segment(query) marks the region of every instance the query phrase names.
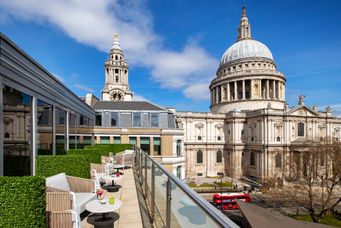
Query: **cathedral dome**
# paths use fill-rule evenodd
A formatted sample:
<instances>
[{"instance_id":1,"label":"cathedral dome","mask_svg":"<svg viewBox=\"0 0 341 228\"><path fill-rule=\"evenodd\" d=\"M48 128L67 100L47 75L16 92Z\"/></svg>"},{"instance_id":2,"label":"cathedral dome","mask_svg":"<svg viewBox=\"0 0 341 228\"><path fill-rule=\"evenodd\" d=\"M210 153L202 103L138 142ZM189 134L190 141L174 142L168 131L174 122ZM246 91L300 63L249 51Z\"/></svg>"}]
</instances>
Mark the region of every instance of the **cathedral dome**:
<instances>
[{"instance_id":1,"label":"cathedral dome","mask_svg":"<svg viewBox=\"0 0 341 228\"><path fill-rule=\"evenodd\" d=\"M220 65L222 65L234 60L242 59L243 58L256 57L267 58L273 60L273 57L271 52L266 45L258 41L250 39L242 39L244 40L240 40L228 48L223 55L221 59Z\"/></svg>"}]
</instances>

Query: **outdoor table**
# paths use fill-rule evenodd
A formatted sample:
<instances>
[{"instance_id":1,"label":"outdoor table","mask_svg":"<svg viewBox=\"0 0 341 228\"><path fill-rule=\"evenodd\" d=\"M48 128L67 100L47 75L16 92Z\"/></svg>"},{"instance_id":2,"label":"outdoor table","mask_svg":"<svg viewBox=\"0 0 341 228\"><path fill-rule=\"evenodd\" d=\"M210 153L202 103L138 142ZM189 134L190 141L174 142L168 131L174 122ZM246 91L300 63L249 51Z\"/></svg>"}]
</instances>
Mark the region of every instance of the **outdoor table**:
<instances>
[{"instance_id":1,"label":"outdoor table","mask_svg":"<svg viewBox=\"0 0 341 228\"><path fill-rule=\"evenodd\" d=\"M125 165L115 164L114 163L113 169L116 169L116 173L117 171L118 173L120 169L124 169L125 167ZM120 172L122 175L123 173Z\"/></svg>"},{"instance_id":2,"label":"outdoor table","mask_svg":"<svg viewBox=\"0 0 341 228\"><path fill-rule=\"evenodd\" d=\"M107 218L106 213L112 212L119 209L122 205L123 204L121 200L115 199L115 203L110 205L107 198L107 202L104 204L101 203L101 200L93 200L89 202L85 205L86 210L90 212L98 214L102 214L102 216L101 217L97 217L93 220L93 224L95 228L112 228L113 226L114 221L113 217L108 217Z\"/></svg>"},{"instance_id":3,"label":"outdoor table","mask_svg":"<svg viewBox=\"0 0 341 228\"><path fill-rule=\"evenodd\" d=\"M121 175L117 177L114 173L113 175L106 175L101 178L106 182L107 182L108 185L108 182L110 186L110 184L115 185L113 184L112 183L113 180L115 184L117 181L121 181L123 177L122 175L121 177Z\"/></svg>"}]
</instances>

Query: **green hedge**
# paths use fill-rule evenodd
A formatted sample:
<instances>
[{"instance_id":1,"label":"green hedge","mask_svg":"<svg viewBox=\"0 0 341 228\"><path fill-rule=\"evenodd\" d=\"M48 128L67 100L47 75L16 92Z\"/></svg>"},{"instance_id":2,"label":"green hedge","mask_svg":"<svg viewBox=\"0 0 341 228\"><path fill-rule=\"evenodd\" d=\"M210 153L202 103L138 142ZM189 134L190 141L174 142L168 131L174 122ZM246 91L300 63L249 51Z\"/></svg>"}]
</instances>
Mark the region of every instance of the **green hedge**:
<instances>
[{"instance_id":1,"label":"green hedge","mask_svg":"<svg viewBox=\"0 0 341 228\"><path fill-rule=\"evenodd\" d=\"M130 144L94 144L96 145L92 145L84 146L85 151L86 150L91 149L107 149L109 153L110 152L116 153L121 152L127 149L131 149L132 147L132 145Z\"/></svg>"},{"instance_id":2,"label":"green hedge","mask_svg":"<svg viewBox=\"0 0 341 228\"><path fill-rule=\"evenodd\" d=\"M23 177L0 177L0 227L12 228L15 227L46 227L45 214L45 179L41 177L37 176L27 176Z\"/></svg>"},{"instance_id":3,"label":"green hedge","mask_svg":"<svg viewBox=\"0 0 341 228\"><path fill-rule=\"evenodd\" d=\"M63 172L67 175L85 178L90 178L90 163L100 163L100 160L97 155L86 155L82 156L76 155L58 155L54 156L38 156L36 159L36 174L46 177L52 176Z\"/></svg>"}]
</instances>

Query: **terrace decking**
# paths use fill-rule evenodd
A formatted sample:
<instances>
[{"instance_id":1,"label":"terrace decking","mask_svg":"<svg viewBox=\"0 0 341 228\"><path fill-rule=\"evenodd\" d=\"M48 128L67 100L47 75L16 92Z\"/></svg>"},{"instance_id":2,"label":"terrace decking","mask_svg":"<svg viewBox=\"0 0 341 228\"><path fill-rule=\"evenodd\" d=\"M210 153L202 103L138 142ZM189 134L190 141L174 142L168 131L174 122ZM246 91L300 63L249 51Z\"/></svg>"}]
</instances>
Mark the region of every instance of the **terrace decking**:
<instances>
[{"instance_id":1,"label":"terrace decking","mask_svg":"<svg viewBox=\"0 0 341 228\"><path fill-rule=\"evenodd\" d=\"M133 169L126 169L124 172L124 176L122 180L122 186L118 192L107 192L107 197L113 195L116 199L120 199L123 203L121 208L115 212L119 214L119 219L115 221L114 226L116 228L132 228L130 227L139 228L143 228L142 222L139 204L134 177ZM90 228L95 227L88 223L86 217L82 222L82 228Z\"/></svg>"}]
</instances>

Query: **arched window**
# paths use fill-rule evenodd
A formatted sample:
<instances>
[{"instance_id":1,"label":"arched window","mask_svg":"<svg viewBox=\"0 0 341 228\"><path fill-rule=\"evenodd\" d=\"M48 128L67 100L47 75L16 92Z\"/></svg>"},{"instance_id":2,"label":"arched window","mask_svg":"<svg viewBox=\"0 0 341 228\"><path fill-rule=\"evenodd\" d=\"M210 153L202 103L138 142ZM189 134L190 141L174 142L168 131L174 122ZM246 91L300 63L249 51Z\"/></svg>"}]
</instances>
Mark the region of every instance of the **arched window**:
<instances>
[{"instance_id":1,"label":"arched window","mask_svg":"<svg viewBox=\"0 0 341 228\"><path fill-rule=\"evenodd\" d=\"M305 127L304 123L300 123L302 122L298 123L298 136L304 136L304 127Z\"/></svg>"},{"instance_id":2,"label":"arched window","mask_svg":"<svg viewBox=\"0 0 341 228\"><path fill-rule=\"evenodd\" d=\"M115 56L115 60L118 60L118 56L116 54Z\"/></svg>"},{"instance_id":3,"label":"arched window","mask_svg":"<svg viewBox=\"0 0 341 228\"><path fill-rule=\"evenodd\" d=\"M198 136L198 140L202 140L202 137L200 136Z\"/></svg>"},{"instance_id":4,"label":"arched window","mask_svg":"<svg viewBox=\"0 0 341 228\"><path fill-rule=\"evenodd\" d=\"M176 152L179 157L181 154L181 140L177 140L176 145Z\"/></svg>"},{"instance_id":5,"label":"arched window","mask_svg":"<svg viewBox=\"0 0 341 228\"><path fill-rule=\"evenodd\" d=\"M203 163L203 153L200 149L198 152L197 150L197 163Z\"/></svg>"},{"instance_id":6,"label":"arched window","mask_svg":"<svg viewBox=\"0 0 341 228\"><path fill-rule=\"evenodd\" d=\"M218 150L216 154L216 163L222 163L222 151L220 150Z\"/></svg>"},{"instance_id":7,"label":"arched window","mask_svg":"<svg viewBox=\"0 0 341 228\"><path fill-rule=\"evenodd\" d=\"M278 152L275 157L275 167L277 168L281 168L282 166L282 161L281 156Z\"/></svg>"},{"instance_id":8,"label":"arched window","mask_svg":"<svg viewBox=\"0 0 341 228\"><path fill-rule=\"evenodd\" d=\"M221 140L221 136L218 136L217 139L219 142Z\"/></svg>"},{"instance_id":9,"label":"arched window","mask_svg":"<svg viewBox=\"0 0 341 228\"><path fill-rule=\"evenodd\" d=\"M254 166L255 164L255 154L256 153L252 152L250 154L250 165Z\"/></svg>"},{"instance_id":10,"label":"arched window","mask_svg":"<svg viewBox=\"0 0 341 228\"><path fill-rule=\"evenodd\" d=\"M116 77L116 83L120 82L119 81L119 77L117 75Z\"/></svg>"}]
</instances>

